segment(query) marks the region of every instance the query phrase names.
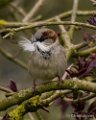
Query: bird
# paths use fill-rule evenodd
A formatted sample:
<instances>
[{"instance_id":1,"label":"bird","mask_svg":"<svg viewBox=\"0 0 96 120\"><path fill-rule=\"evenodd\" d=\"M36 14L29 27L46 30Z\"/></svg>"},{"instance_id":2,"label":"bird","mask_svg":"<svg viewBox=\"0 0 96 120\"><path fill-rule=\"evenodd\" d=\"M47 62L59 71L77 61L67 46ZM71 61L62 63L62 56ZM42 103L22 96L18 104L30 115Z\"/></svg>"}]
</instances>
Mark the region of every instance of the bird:
<instances>
[{"instance_id":1,"label":"bird","mask_svg":"<svg viewBox=\"0 0 96 120\"><path fill-rule=\"evenodd\" d=\"M61 78L63 75L66 69L67 65L67 61L65 49L60 43L60 42L59 38L57 34L54 30L47 28L39 28L31 38L32 39L22 38L24 39L19 41L19 46L25 51L29 52L30 56L31 56L29 61L29 72L31 73L33 81L34 80L40 80L44 81L51 80L56 77L57 77Z\"/></svg>"}]
</instances>

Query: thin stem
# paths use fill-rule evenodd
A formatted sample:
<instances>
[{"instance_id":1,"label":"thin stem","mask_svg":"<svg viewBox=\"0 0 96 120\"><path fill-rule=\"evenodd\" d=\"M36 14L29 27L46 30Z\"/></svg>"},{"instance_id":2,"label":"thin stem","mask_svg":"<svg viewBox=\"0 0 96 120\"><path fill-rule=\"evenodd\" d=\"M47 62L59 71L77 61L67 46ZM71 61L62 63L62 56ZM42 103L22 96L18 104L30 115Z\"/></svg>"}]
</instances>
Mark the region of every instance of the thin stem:
<instances>
[{"instance_id":1,"label":"thin stem","mask_svg":"<svg viewBox=\"0 0 96 120\"><path fill-rule=\"evenodd\" d=\"M85 41L83 42L82 42L76 45L74 45L74 49L78 50L87 46L88 44L89 43Z\"/></svg>"},{"instance_id":2,"label":"thin stem","mask_svg":"<svg viewBox=\"0 0 96 120\"><path fill-rule=\"evenodd\" d=\"M29 12L24 18L22 21L25 22L29 21L39 9L42 5L44 1L45 0L38 0L34 6L33 8L32 6L32 8Z\"/></svg>"},{"instance_id":3,"label":"thin stem","mask_svg":"<svg viewBox=\"0 0 96 120\"><path fill-rule=\"evenodd\" d=\"M7 93L13 92L11 90L2 86L0 86L0 90Z\"/></svg>"},{"instance_id":4,"label":"thin stem","mask_svg":"<svg viewBox=\"0 0 96 120\"><path fill-rule=\"evenodd\" d=\"M81 56L89 55L90 54L96 52L96 45L95 47L89 48L85 50L78 52L77 54Z\"/></svg>"},{"instance_id":5,"label":"thin stem","mask_svg":"<svg viewBox=\"0 0 96 120\"><path fill-rule=\"evenodd\" d=\"M24 17L25 15L26 17L26 13L23 9L23 8L16 5L12 3L11 3L9 7L13 8L15 13L16 12L17 12Z\"/></svg>"},{"instance_id":6,"label":"thin stem","mask_svg":"<svg viewBox=\"0 0 96 120\"><path fill-rule=\"evenodd\" d=\"M65 71L64 75L62 77L63 82L64 81L68 75L68 72ZM73 65L72 63L67 69L68 70L70 70Z\"/></svg>"},{"instance_id":7,"label":"thin stem","mask_svg":"<svg viewBox=\"0 0 96 120\"><path fill-rule=\"evenodd\" d=\"M73 3L73 7L71 19L71 22L75 22L76 18L76 12L78 8L78 6L79 0L73 0L74 2ZM70 28L69 32L70 36L71 40L72 39L74 31L75 26L73 24Z\"/></svg>"},{"instance_id":8,"label":"thin stem","mask_svg":"<svg viewBox=\"0 0 96 120\"><path fill-rule=\"evenodd\" d=\"M3 38L5 38L9 36L13 33L14 35L14 32L18 32L23 30L30 29L43 26L47 26L58 25L77 25L75 26L85 27L96 30L96 26L85 23L77 22L63 21L59 22L46 22L48 23L44 22L40 22L28 23L21 23L22 26L17 28L10 28L12 29L8 28L9 29L6 28L1 31L5 32L8 32L9 30L8 36L7 34L4 36L7 36ZM11 24L7 24L6 22L6 26L9 26ZM14 24L16 25L15 22ZM20 26L20 23L19 24Z\"/></svg>"},{"instance_id":9,"label":"thin stem","mask_svg":"<svg viewBox=\"0 0 96 120\"><path fill-rule=\"evenodd\" d=\"M86 101L96 97L96 94L94 93L93 93L89 95L79 99L81 101Z\"/></svg>"},{"instance_id":10,"label":"thin stem","mask_svg":"<svg viewBox=\"0 0 96 120\"><path fill-rule=\"evenodd\" d=\"M67 11L59 14L53 17L46 20L48 23L48 21L52 21L56 19L56 17L62 18L66 18L70 16L72 14L72 10L68 11ZM96 14L96 11L94 10L89 10L91 11L87 10L83 10L85 11L79 10L77 12L76 10L76 15L80 16L84 16Z\"/></svg>"},{"instance_id":11,"label":"thin stem","mask_svg":"<svg viewBox=\"0 0 96 120\"><path fill-rule=\"evenodd\" d=\"M96 5L96 0L91 0L93 5Z\"/></svg>"},{"instance_id":12,"label":"thin stem","mask_svg":"<svg viewBox=\"0 0 96 120\"><path fill-rule=\"evenodd\" d=\"M96 94L94 93L93 93L89 95L81 98L79 98L75 100L72 98L64 97L64 101L65 99L68 103L68 101L71 102L86 101L87 101L91 99L96 97Z\"/></svg>"},{"instance_id":13,"label":"thin stem","mask_svg":"<svg viewBox=\"0 0 96 120\"><path fill-rule=\"evenodd\" d=\"M32 114L32 113L29 112L28 115L30 119L31 120L35 120L35 119Z\"/></svg>"},{"instance_id":14,"label":"thin stem","mask_svg":"<svg viewBox=\"0 0 96 120\"><path fill-rule=\"evenodd\" d=\"M8 52L1 48L0 49L0 53L4 56L9 60L13 62L26 70L28 70L27 66L20 60L16 58L17 59L13 59L13 56Z\"/></svg>"},{"instance_id":15,"label":"thin stem","mask_svg":"<svg viewBox=\"0 0 96 120\"><path fill-rule=\"evenodd\" d=\"M69 36L68 33L63 25L59 25L59 29L60 27L62 34L63 32L62 37L62 38L64 42L66 47L69 48L71 48L69 47L73 45L72 44ZM61 21L59 17L56 17L57 22L61 22Z\"/></svg>"}]
</instances>

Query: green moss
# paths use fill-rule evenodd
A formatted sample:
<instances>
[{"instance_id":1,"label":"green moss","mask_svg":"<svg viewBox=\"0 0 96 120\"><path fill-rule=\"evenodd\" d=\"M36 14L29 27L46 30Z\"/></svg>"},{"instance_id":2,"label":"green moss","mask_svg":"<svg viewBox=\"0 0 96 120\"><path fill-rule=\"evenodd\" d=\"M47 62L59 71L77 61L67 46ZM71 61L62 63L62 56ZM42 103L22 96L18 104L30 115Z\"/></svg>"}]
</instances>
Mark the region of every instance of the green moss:
<instances>
[{"instance_id":1,"label":"green moss","mask_svg":"<svg viewBox=\"0 0 96 120\"><path fill-rule=\"evenodd\" d=\"M15 109L11 112L10 111L9 117L10 115L10 120L21 120L23 117L23 115L25 112L26 111L24 105L21 105Z\"/></svg>"},{"instance_id":2,"label":"green moss","mask_svg":"<svg viewBox=\"0 0 96 120\"><path fill-rule=\"evenodd\" d=\"M28 111L33 111L37 110L38 106L40 102L40 97L38 96L36 96L32 98L28 100L27 100L20 105L15 109L9 113L10 119L8 120L22 120L25 113L30 112Z\"/></svg>"}]
</instances>

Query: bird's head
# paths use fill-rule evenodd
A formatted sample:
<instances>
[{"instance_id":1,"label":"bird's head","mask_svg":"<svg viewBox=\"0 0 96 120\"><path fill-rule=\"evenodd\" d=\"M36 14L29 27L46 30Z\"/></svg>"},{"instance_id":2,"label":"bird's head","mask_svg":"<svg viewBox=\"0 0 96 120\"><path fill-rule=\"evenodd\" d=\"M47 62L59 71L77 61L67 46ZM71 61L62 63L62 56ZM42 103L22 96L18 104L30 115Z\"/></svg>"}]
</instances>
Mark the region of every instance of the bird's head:
<instances>
[{"instance_id":1,"label":"bird's head","mask_svg":"<svg viewBox=\"0 0 96 120\"><path fill-rule=\"evenodd\" d=\"M35 51L38 47L41 51L45 51L44 52L51 50L49 49L51 48L57 44L59 43L58 40L58 36L56 32L54 30L46 28L41 28L43 29L39 29L32 37L31 40L29 40L25 38L22 38L25 40L21 40L19 43L20 46L26 51Z\"/></svg>"}]
</instances>

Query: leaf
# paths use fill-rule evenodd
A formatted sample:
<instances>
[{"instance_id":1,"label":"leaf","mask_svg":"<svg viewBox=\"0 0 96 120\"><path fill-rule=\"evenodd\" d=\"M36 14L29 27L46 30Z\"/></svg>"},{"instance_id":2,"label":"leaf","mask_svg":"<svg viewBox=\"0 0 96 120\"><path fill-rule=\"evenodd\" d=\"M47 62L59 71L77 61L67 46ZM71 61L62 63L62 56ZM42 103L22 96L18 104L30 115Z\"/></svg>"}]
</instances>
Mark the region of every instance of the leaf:
<instances>
[{"instance_id":1,"label":"leaf","mask_svg":"<svg viewBox=\"0 0 96 120\"><path fill-rule=\"evenodd\" d=\"M18 91L16 83L12 80L11 79L9 87L13 92L17 92Z\"/></svg>"},{"instance_id":2,"label":"leaf","mask_svg":"<svg viewBox=\"0 0 96 120\"><path fill-rule=\"evenodd\" d=\"M96 15L93 15L93 16L88 19L90 20L87 20L90 24L96 26Z\"/></svg>"}]
</instances>

